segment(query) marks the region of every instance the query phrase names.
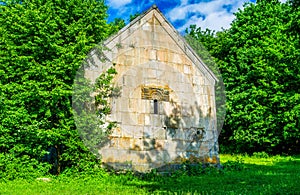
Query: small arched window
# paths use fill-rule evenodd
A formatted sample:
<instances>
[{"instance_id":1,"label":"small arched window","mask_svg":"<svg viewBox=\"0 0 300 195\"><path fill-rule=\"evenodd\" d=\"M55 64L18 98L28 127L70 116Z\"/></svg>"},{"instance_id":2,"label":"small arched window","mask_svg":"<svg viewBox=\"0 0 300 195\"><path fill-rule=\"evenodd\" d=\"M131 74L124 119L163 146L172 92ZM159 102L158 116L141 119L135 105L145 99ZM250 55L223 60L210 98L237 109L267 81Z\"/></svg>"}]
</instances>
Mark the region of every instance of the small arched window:
<instances>
[{"instance_id":1,"label":"small arched window","mask_svg":"<svg viewBox=\"0 0 300 195\"><path fill-rule=\"evenodd\" d=\"M158 114L158 100L156 99L154 99L154 114Z\"/></svg>"}]
</instances>

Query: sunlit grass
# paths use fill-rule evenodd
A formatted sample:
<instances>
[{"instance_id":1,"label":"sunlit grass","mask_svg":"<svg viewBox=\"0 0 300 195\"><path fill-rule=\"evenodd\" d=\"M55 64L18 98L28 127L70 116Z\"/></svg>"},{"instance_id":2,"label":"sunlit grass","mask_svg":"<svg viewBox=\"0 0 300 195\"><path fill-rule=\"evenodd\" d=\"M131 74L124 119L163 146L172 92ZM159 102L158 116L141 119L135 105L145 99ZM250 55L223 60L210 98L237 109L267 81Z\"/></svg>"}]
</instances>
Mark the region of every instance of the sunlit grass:
<instances>
[{"instance_id":1,"label":"sunlit grass","mask_svg":"<svg viewBox=\"0 0 300 195\"><path fill-rule=\"evenodd\" d=\"M221 163L226 163L224 162L235 160L238 158L242 158L244 163L247 164L263 165L268 166L272 166L279 162L299 161L300 161L300 156L296 157L298 156L291 157L293 156L282 156L278 155L274 156L270 156L265 153L257 153L257 155L253 154L255 155L250 156L246 154L239 154L235 155L223 154L220 155L220 159Z\"/></svg>"},{"instance_id":2,"label":"sunlit grass","mask_svg":"<svg viewBox=\"0 0 300 195\"><path fill-rule=\"evenodd\" d=\"M163 176L152 174L143 177L143 178L136 176L132 173L128 173L124 175L120 175L105 173L96 173L68 175L52 176L51 182L38 181L34 179L30 180L25 180L19 179L11 181L2 180L0 183L0 194L300 194L300 169L299 164L300 160L299 156L290 157L280 156L269 156L263 153L259 153L253 156L243 155L220 155L221 161L225 169L206 169L203 173L199 174L195 172L177 172L170 176Z\"/></svg>"}]
</instances>

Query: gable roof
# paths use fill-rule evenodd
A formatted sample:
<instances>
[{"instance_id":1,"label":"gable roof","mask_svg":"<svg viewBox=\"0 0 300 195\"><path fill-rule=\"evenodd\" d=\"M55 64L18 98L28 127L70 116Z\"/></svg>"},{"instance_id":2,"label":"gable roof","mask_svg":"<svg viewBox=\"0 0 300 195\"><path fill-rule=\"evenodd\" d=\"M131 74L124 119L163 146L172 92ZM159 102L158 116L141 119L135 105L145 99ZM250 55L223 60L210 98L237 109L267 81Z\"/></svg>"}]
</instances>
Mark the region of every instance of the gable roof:
<instances>
[{"instance_id":1,"label":"gable roof","mask_svg":"<svg viewBox=\"0 0 300 195\"><path fill-rule=\"evenodd\" d=\"M161 12L156 5L154 5L142 14L137 17L132 21L124 27L116 34L108 38L104 43L104 44L108 49L112 49L114 47L118 44L120 39L123 39L129 36L136 30L153 17L157 20L167 33L174 41L176 44L186 55L198 68L207 78L215 84L218 80L214 73L208 68L196 53L186 41L170 23ZM113 61L111 54L110 56L106 56L109 61Z\"/></svg>"}]
</instances>

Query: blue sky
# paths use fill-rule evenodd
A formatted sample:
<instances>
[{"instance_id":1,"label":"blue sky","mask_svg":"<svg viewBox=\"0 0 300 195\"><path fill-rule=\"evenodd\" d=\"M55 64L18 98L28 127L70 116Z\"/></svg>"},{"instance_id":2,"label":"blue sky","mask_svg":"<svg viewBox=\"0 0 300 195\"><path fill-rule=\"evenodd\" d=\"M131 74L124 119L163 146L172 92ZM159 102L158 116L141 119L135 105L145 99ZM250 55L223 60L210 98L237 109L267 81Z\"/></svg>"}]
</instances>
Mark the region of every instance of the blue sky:
<instances>
[{"instance_id":1,"label":"blue sky","mask_svg":"<svg viewBox=\"0 0 300 195\"><path fill-rule=\"evenodd\" d=\"M235 17L233 14L239 10L237 9L242 9L244 3L249 2L255 2L255 0L105 0L106 4L110 7L108 11L109 16L108 20L112 22L114 18L122 18L128 22L129 16L134 14L138 12L142 12L146 10L154 4L156 4L160 10L177 30L182 33L188 27L192 24L195 24L203 29L210 28L208 29L219 31L223 28L227 30L230 26L230 24ZM285 2L287 0L281 0L281 2Z\"/></svg>"}]
</instances>

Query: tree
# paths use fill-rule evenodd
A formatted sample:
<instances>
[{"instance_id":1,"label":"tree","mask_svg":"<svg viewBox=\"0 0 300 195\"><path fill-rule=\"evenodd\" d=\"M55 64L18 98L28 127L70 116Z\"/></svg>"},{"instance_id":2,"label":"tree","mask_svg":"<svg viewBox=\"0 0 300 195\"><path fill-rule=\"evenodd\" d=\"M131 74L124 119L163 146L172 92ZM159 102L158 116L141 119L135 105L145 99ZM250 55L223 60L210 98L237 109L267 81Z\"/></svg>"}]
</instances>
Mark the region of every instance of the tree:
<instances>
[{"instance_id":1,"label":"tree","mask_svg":"<svg viewBox=\"0 0 300 195\"><path fill-rule=\"evenodd\" d=\"M244 151L249 152L266 150L275 153L282 152L296 151L300 136L299 130L300 98L299 83L300 79L299 68L299 58L300 54L299 41L299 33L297 33L297 28L298 22L294 18L299 16L299 11L289 3L281 3L275 0L270 1L262 0L256 3L246 4L244 10L240 10L235 14L236 18L233 22L230 29L212 36L208 36L209 39L203 39L205 34L199 30L192 29L192 33L196 33L199 40L208 40L214 36L213 47L209 49L211 54L216 58L226 86L227 106L227 114L223 131L224 137L229 138L224 140L221 133L220 139L221 143L226 144L239 152Z\"/></svg>"},{"instance_id":2,"label":"tree","mask_svg":"<svg viewBox=\"0 0 300 195\"><path fill-rule=\"evenodd\" d=\"M52 171L58 174L64 167L77 166L83 160L95 160L95 158L82 143L80 139L74 123L71 106L72 88L74 78L77 70L88 52L98 43L119 29L119 26L107 24L106 17L106 7L103 0L72 0L68 1L60 0L25 0L23 1L4 1L0 6L0 92L1 96L0 125L0 150L3 156L12 156L19 158L26 156L30 159L37 159L40 163L48 157L49 151L53 149L55 158L51 158L54 165ZM0 167L3 171L6 168Z\"/></svg>"},{"instance_id":3,"label":"tree","mask_svg":"<svg viewBox=\"0 0 300 195\"><path fill-rule=\"evenodd\" d=\"M136 13L132 15L132 13L129 18L129 22L131 22L136 18L142 14L140 12L136 12Z\"/></svg>"}]
</instances>

